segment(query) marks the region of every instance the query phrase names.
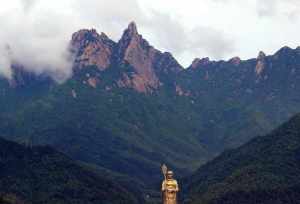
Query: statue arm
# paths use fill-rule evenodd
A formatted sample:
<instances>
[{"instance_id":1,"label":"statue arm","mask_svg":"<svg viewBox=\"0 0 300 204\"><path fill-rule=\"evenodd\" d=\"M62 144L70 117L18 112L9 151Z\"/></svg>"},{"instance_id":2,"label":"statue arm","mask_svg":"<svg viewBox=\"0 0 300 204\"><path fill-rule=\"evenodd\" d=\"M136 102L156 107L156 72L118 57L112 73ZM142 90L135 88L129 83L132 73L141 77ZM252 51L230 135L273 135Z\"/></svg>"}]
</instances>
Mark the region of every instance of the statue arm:
<instances>
[{"instance_id":1,"label":"statue arm","mask_svg":"<svg viewBox=\"0 0 300 204\"><path fill-rule=\"evenodd\" d=\"M179 186L176 180L175 183L175 191L178 192L179 190Z\"/></svg>"}]
</instances>

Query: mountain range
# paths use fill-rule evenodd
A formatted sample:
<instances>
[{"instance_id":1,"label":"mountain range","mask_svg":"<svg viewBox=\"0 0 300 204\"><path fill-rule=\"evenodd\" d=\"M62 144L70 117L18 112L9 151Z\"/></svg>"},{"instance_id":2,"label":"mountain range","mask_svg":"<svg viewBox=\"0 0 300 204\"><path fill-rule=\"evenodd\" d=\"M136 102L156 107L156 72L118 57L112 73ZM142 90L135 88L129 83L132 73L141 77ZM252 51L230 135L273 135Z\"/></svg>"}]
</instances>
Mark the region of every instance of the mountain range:
<instances>
[{"instance_id":1,"label":"mountain range","mask_svg":"<svg viewBox=\"0 0 300 204\"><path fill-rule=\"evenodd\" d=\"M2 78L0 82L0 136L27 145L49 145L73 159L104 170L128 180L133 179L137 183L136 188L141 189L145 196L158 188L162 178L159 165L165 163L176 172L177 176L187 176L200 166L218 155L226 149L240 146L257 136L265 134L300 111L300 48L292 49L285 46L271 56L260 51L257 58L245 60L235 57L227 61L214 61L207 58L195 59L189 67L183 68L170 53L160 51L151 46L139 33L135 23L130 23L118 42L113 41L104 33L98 34L95 29L83 29L73 34L70 41L70 51L73 57L73 76L63 83L59 85L45 73L38 75L29 72L20 64L12 65L13 77L9 80Z\"/></svg>"}]
</instances>

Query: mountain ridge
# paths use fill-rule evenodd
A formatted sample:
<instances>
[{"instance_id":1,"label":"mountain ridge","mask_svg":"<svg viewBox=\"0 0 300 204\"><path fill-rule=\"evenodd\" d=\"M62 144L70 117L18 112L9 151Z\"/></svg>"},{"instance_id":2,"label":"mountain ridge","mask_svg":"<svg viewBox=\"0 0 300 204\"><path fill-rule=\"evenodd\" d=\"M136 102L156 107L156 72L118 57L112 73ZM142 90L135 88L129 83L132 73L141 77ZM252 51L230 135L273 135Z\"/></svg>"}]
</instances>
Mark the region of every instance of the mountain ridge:
<instances>
[{"instance_id":1,"label":"mountain ridge","mask_svg":"<svg viewBox=\"0 0 300 204\"><path fill-rule=\"evenodd\" d=\"M299 52L300 47L293 49L287 46L282 47L272 55L266 55L264 52L260 51L257 58L252 58L243 60L238 57L234 57L228 60L210 60L210 58L195 58L191 64L187 68L183 68L173 56L168 52L161 52L149 44L138 32L136 23L133 20L124 31L123 34L118 42L113 41L104 33L99 34L94 28L90 29L81 29L73 34L70 43L70 51L74 57L74 68L75 75L77 69L90 66L97 66L100 72L115 66L127 66L131 67L131 71L122 75L117 81L117 85L121 88L131 88L142 93L150 93L154 90L158 90L165 82L162 78L167 77L174 80L180 72L186 72L189 70L195 70L212 65L226 63L230 63L237 66L244 62L251 61L256 59L257 63L255 66L255 73L259 76L264 68L264 59L272 57L280 57L280 53L286 53ZM18 70L12 70L18 76L19 80L9 80L12 88L23 82L19 69L23 66L18 66ZM97 83L97 80L93 80L94 87ZM173 89L177 88L173 84Z\"/></svg>"}]
</instances>

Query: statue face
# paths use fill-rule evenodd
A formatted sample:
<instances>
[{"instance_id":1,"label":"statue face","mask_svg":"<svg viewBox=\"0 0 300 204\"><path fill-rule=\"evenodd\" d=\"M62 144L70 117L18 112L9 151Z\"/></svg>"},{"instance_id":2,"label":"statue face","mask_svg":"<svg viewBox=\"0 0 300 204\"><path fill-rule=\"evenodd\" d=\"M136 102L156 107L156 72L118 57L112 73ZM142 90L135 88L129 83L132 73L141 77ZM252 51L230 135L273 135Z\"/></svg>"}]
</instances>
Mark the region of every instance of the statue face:
<instances>
[{"instance_id":1,"label":"statue face","mask_svg":"<svg viewBox=\"0 0 300 204\"><path fill-rule=\"evenodd\" d=\"M167 179L172 179L173 177L173 172L168 172L167 175Z\"/></svg>"}]
</instances>

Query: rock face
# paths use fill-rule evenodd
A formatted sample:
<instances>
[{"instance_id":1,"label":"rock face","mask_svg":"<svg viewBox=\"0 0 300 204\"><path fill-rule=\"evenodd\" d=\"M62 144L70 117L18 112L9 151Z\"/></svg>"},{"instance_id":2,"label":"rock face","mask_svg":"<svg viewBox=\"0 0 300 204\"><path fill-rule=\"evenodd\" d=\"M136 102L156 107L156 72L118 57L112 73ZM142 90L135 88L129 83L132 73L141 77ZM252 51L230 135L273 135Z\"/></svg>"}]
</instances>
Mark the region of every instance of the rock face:
<instances>
[{"instance_id":1,"label":"rock face","mask_svg":"<svg viewBox=\"0 0 300 204\"><path fill-rule=\"evenodd\" d=\"M210 59L209 58L205 58L199 59L201 58L197 58L195 59L194 59L191 66L190 67L190 68L195 69L202 67L200 66L208 65L210 63Z\"/></svg>"},{"instance_id":2,"label":"rock face","mask_svg":"<svg viewBox=\"0 0 300 204\"><path fill-rule=\"evenodd\" d=\"M110 66L114 47L116 43L111 40L102 32L100 36L94 29L89 30L85 29L77 32L73 34L71 44L71 49L74 54L75 58L75 67L80 68L91 65L96 65L100 70L104 70Z\"/></svg>"},{"instance_id":3,"label":"rock face","mask_svg":"<svg viewBox=\"0 0 300 204\"><path fill-rule=\"evenodd\" d=\"M241 61L242 60L238 57L234 57L230 59L229 62L230 62L234 65L236 66L240 65Z\"/></svg>"},{"instance_id":4,"label":"rock face","mask_svg":"<svg viewBox=\"0 0 300 204\"><path fill-rule=\"evenodd\" d=\"M153 66L153 62L158 52L158 51L151 47L147 41L143 39L141 35L138 34L137 29L135 23L131 23L125 31L121 39L118 44L118 55L120 63L127 63L132 66L134 70L134 74L132 74L131 78L131 82L129 86L141 92L145 92L152 88L156 89L160 86L160 82L156 74Z\"/></svg>"},{"instance_id":5,"label":"rock face","mask_svg":"<svg viewBox=\"0 0 300 204\"><path fill-rule=\"evenodd\" d=\"M98 66L99 70L104 71L115 63L116 66L125 65L132 68L132 72L122 74L120 79L116 80L118 86L125 88L132 88L139 92L149 92L160 87L164 82L160 79L160 75L172 75L184 70L173 57L170 53L162 53L153 47L138 33L136 25L133 21L124 32L118 43L116 43L111 40L104 34L99 35L95 30L81 30L73 34L71 44L72 50L75 56L75 67L81 69L87 66L92 65Z\"/></svg>"},{"instance_id":6,"label":"rock face","mask_svg":"<svg viewBox=\"0 0 300 204\"><path fill-rule=\"evenodd\" d=\"M260 51L262 52L259 52L259 54L257 58L257 63L255 68L255 72L257 76L260 76L263 71L265 67L265 60L266 56L264 52Z\"/></svg>"}]
</instances>

